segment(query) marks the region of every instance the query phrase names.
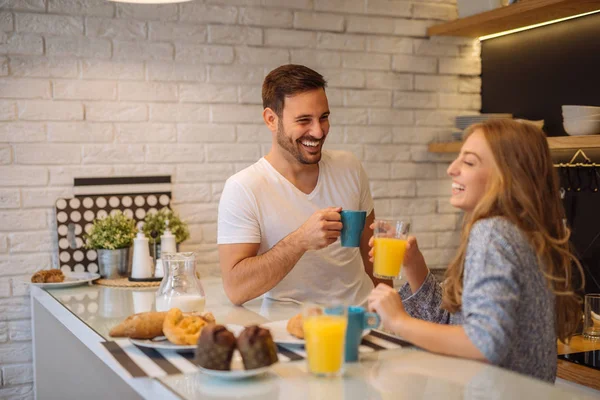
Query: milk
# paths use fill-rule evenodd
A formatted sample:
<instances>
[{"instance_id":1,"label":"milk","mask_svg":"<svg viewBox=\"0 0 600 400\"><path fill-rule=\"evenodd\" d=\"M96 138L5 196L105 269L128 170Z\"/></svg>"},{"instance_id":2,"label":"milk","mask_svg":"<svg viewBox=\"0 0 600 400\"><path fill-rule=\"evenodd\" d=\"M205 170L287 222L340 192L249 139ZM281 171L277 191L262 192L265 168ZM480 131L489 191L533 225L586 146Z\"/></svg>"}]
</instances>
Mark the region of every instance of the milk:
<instances>
[{"instance_id":1,"label":"milk","mask_svg":"<svg viewBox=\"0 0 600 400\"><path fill-rule=\"evenodd\" d=\"M156 310L160 312L164 311L168 311L172 308L179 308L183 312L203 312L205 305L205 297L200 295L178 295L174 296L162 296L156 298Z\"/></svg>"}]
</instances>

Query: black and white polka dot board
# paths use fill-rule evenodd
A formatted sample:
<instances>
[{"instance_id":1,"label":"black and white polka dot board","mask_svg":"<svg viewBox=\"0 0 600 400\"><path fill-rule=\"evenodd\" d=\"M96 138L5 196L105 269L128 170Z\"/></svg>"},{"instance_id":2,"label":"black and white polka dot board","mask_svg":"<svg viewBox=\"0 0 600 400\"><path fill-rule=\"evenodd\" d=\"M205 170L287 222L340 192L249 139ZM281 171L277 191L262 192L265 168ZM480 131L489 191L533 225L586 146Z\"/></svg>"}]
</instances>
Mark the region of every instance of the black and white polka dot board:
<instances>
[{"instance_id":1,"label":"black and white polka dot board","mask_svg":"<svg viewBox=\"0 0 600 400\"><path fill-rule=\"evenodd\" d=\"M135 193L136 184L140 177L134 178L88 178L75 180L76 186L78 180L83 181L86 192L95 194L78 194L73 198L60 198L55 202L58 243L58 254L59 268L64 272L98 272L97 255L96 250L87 250L84 246L84 234L89 233L95 219L103 218L118 211L135 220L138 228L142 225L144 219L147 214L156 212L163 208L170 208L171 196L170 190L153 192ZM147 180L153 178L165 178L163 177L141 177L143 189L149 188ZM128 190L130 193L115 193L118 184L124 190ZM96 193L108 188L105 186L110 186L111 194ZM165 189L165 185L154 185L154 189ZM102 183L94 185L98 180ZM170 188L170 176L168 182Z\"/></svg>"}]
</instances>

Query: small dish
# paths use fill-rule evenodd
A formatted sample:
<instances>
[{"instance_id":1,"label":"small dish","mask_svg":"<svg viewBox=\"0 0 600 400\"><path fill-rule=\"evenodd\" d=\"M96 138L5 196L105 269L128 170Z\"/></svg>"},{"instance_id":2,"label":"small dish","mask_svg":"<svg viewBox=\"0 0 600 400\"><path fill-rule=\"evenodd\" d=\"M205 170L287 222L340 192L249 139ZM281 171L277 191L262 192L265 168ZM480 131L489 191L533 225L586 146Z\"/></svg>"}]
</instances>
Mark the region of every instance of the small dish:
<instances>
[{"instance_id":1,"label":"small dish","mask_svg":"<svg viewBox=\"0 0 600 400\"><path fill-rule=\"evenodd\" d=\"M194 352L198 345L179 345L171 343L165 336L160 336L153 339L129 339L132 343L138 346L160 350L171 350L188 353L189 352ZM240 325L231 324L227 324L226 326L236 337L244 330L244 326ZM235 355L239 356L236 351Z\"/></svg>"},{"instance_id":2,"label":"small dish","mask_svg":"<svg viewBox=\"0 0 600 400\"><path fill-rule=\"evenodd\" d=\"M213 377L225 380L236 380L245 379L266 373L272 367L270 366L249 370L241 369L234 369L232 365L232 370L226 371L205 369L205 368L198 366L199 370L204 374Z\"/></svg>"},{"instance_id":3,"label":"small dish","mask_svg":"<svg viewBox=\"0 0 600 400\"><path fill-rule=\"evenodd\" d=\"M41 283L36 283L23 279L28 283L37 287L50 289L59 288L69 287L81 285L88 283L100 278L100 275L96 273L83 272L79 273L74 272L72 273L65 273L65 279L63 282Z\"/></svg>"},{"instance_id":4,"label":"small dish","mask_svg":"<svg viewBox=\"0 0 600 400\"><path fill-rule=\"evenodd\" d=\"M133 344L138 346L160 350L171 350L181 352L194 352L197 346L195 345L180 345L174 344L167 340L166 337L159 337L152 339L129 339Z\"/></svg>"}]
</instances>

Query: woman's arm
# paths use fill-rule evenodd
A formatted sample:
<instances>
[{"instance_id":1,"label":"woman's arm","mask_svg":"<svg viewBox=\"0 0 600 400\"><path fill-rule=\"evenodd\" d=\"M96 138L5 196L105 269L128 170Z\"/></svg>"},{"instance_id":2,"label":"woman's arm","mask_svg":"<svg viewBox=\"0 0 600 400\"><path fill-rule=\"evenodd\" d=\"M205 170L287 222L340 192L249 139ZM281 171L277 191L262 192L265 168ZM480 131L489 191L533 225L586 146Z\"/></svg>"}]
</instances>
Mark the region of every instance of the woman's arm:
<instances>
[{"instance_id":1,"label":"woman's arm","mask_svg":"<svg viewBox=\"0 0 600 400\"><path fill-rule=\"evenodd\" d=\"M410 236L407 241L407 244L405 256L402 268L402 273L410 286L412 293L416 293L420 288L429 273L429 270L424 259L423 255L420 251L415 237Z\"/></svg>"},{"instance_id":2,"label":"woman's arm","mask_svg":"<svg viewBox=\"0 0 600 400\"><path fill-rule=\"evenodd\" d=\"M384 328L402 337L413 344L426 350L442 354L478 360L487 360L484 356L475 346L467 336L462 326L441 324L422 320L412 317L405 312L400 296L392 289L384 285L379 285L370 295L368 301L369 309L378 313L383 321Z\"/></svg>"},{"instance_id":3,"label":"woman's arm","mask_svg":"<svg viewBox=\"0 0 600 400\"><path fill-rule=\"evenodd\" d=\"M441 308L442 300L442 288L433 275L429 273L416 292L411 292L410 284L406 284L400 289L399 293L404 310L412 317L422 320L443 324L448 324L450 320L450 316L449 312Z\"/></svg>"},{"instance_id":4,"label":"woman's arm","mask_svg":"<svg viewBox=\"0 0 600 400\"><path fill-rule=\"evenodd\" d=\"M431 322L425 321L410 317L410 320L400 324L397 334L412 343L426 350L437 353L451 356L455 356L482 361L487 361L487 359L468 337L464 329L461 325L444 325Z\"/></svg>"},{"instance_id":5,"label":"woman's arm","mask_svg":"<svg viewBox=\"0 0 600 400\"><path fill-rule=\"evenodd\" d=\"M498 365L506 356L515 338L515 327L518 317L519 294L518 275L523 267L514 245L524 240L517 228L500 219L495 218L477 222L471 231L466 260L461 312L464 320L461 325L448 326L421 320L437 321L435 314L426 319L409 310L409 301L417 301L416 305L410 304L413 308L421 304L421 308L415 308L421 312L436 312L430 307L436 303L441 304L441 291L438 284L433 291L429 276L419 291L405 301L404 306L398 294L379 285L369 296L369 308L376 311L381 317L385 328L403 337L419 347L443 354L488 361Z\"/></svg>"}]
</instances>

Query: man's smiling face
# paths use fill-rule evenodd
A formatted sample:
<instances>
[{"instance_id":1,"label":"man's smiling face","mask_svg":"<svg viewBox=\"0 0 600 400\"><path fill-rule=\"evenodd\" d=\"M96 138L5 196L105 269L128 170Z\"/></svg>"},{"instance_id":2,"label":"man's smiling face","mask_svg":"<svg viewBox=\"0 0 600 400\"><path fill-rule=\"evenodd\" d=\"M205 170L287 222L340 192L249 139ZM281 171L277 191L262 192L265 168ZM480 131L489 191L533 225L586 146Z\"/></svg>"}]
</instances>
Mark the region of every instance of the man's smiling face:
<instances>
[{"instance_id":1,"label":"man's smiling face","mask_svg":"<svg viewBox=\"0 0 600 400\"><path fill-rule=\"evenodd\" d=\"M316 89L285 98L283 111L278 123L277 134L277 142L280 148L285 151L300 163L305 164L315 164L320 161L324 142L329 130L329 110L327 98L324 89Z\"/></svg>"}]
</instances>

